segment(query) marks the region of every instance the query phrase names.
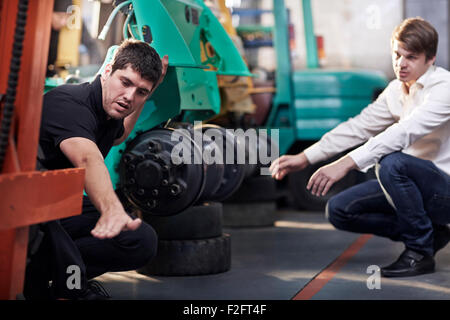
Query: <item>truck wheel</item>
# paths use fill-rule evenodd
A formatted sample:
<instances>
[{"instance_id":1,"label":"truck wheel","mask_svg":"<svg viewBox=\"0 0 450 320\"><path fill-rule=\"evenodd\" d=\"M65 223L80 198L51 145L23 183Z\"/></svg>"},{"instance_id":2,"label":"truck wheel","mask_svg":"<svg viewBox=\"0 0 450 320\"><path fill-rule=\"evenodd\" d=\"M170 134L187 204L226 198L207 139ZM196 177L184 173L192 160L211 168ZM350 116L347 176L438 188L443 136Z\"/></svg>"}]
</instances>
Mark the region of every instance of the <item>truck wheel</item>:
<instances>
[{"instance_id":1,"label":"truck wheel","mask_svg":"<svg viewBox=\"0 0 450 320\"><path fill-rule=\"evenodd\" d=\"M361 180L359 172L353 170L347 174L344 178L333 185L325 196L315 197L317 196L312 195L310 191L306 189L307 184L312 174L323 165L323 163L308 167L304 170L291 173L288 176L288 182L290 193L292 200L291 202L295 205L297 209L316 211L324 211L327 202L331 197L344 190L360 182Z\"/></svg>"},{"instance_id":2,"label":"truck wheel","mask_svg":"<svg viewBox=\"0 0 450 320\"><path fill-rule=\"evenodd\" d=\"M160 240L158 244L157 256L146 266L137 270L139 273L152 276L189 276L215 274L228 271L231 267L231 246L230 235L224 233L222 236L210 239L194 240L168 240L170 241Z\"/></svg>"},{"instance_id":3,"label":"truck wheel","mask_svg":"<svg viewBox=\"0 0 450 320\"><path fill-rule=\"evenodd\" d=\"M276 181L270 176L257 176L255 177L249 177L244 180L238 190L230 197L225 200L224 203L242 203L275 201L278 197L276 185Z\"/></svg>"},{"instance_id":4,"label":"truck wheel","mask_svg":"<svg viewBox=\"0 0 450 320\"><path fill-rule=\"evenodd\" d=\"M156 232L159 240L189 240L204 239L218 237L222 236L222 204L218 202L207 202L200 205L193 206L185 210L178 214L171 216L163 216L143 215L143 220L152 226Z\"/></svg>"},{"instance_id":5,"label":"truck wheel","mask_svg":"<svg viewBox=\"0 0 450 320\"><path fill-rule=\"evenodd\" d=\"M276 204L273 200L269 202L251 203L241 203L237 204L233 203L223 203L223 227L268 227L273 226L276 220Z\"/></svg>"}]
</instances>

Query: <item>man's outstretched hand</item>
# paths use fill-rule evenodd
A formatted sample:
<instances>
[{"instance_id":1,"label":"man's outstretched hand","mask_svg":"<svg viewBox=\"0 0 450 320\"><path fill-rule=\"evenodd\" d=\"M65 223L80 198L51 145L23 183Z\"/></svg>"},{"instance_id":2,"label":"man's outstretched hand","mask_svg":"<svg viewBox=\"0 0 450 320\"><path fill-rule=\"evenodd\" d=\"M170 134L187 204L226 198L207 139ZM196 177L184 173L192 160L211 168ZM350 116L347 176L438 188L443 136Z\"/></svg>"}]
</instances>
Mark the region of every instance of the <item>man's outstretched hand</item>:
<instances>
[{"instance_id":1,"label":"man's outstretched hand","mask_svg":"<svg viewBox=\"0 0 450 320\"><path fill-rule=\"evenodd\" d=\"M95 227L91 232L92 235L97 238L102 239L112 238L118 235L122 231L135 230L139 228L142 222L142 220L138 218L134 220L123 211L122 212L118 211L120 212L106 213L102 214Z\"/></svg>"},{"instance_id":2,"label":"man's outstretched hand","mask_svg":"<svg viewBox=\"0 0 450 320\"><path fill-rule=\"evenodd\" d=\"M330 164L323 166L316 171L311 177L308 183L307 188L313 195L318 196L325 196L334 183L340 180L351 170L357 168L356 164L350 156L345 156Z\"/></svg>"},{"instance_id":3,"label":"man's outstretched hand","mask_svg":"<svg viewBox=\"0 0 450 320\"><path fill-rule=\"evenodd\" d=\"M271 173L273 178L277 180L281 180L289 173L295 171L301 170L305 168L310 164L304 153L303 152L296 155L284 155L280 157L273 161L269 169Z\"/></svg>"}]
</instances>

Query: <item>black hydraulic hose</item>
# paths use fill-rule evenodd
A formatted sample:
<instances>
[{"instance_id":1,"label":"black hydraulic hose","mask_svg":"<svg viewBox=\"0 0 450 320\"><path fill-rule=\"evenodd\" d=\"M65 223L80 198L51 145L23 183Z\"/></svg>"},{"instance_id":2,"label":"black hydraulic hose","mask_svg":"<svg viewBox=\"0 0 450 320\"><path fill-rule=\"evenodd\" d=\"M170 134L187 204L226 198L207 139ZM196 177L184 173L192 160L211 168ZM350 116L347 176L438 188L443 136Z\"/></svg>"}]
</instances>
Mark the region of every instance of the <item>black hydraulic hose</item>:
<instances>
[{"instance_id":1,"label":"black hydraulic hose","mask_svg":"<svg viewBox=\"0 0 450 320\"><path fill-rule=\"evenodd\" d=\"M2 172L6 151L8 144L9 136L16 97L16 90L18 82L18 76L20 69L24 37L25 37L25 30L27 18L28 4L29 0L19 0L17 17L14 35L14 40L8 80L7 89L4 101L3 114L0 128L0 173Z\"/></svg>"}]
</instances>

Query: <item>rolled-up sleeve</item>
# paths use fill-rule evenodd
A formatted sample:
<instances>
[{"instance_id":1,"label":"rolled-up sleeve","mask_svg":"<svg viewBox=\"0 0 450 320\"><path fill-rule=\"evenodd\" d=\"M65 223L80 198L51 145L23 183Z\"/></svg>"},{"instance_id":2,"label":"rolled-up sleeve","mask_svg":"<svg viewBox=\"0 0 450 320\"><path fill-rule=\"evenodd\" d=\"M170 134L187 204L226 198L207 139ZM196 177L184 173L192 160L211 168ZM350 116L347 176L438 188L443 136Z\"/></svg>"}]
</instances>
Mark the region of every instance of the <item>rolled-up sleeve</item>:
<instances>
[{"instance_id":1,"label":"rolled-up sleeve","mask_svg":"<svg viewBox=\"0 0 450 320\"><path fill-rule=\"evenodd\" d=\"M450 83L446 81L442 81L429 90L424 98L422 103L418 106L407 116L403 118L397 123L393 124L381 133L369 139L365 144L349 153L349 155L355 162L358 167L362 170L375 164L382 157L393 152L402 150L408 147L421 138L429 134L450 119Z\"/></svg>"},{"instance_id":2,"label":"rolled-up sleeve","mask_svg":"<svg viewBox=\"0 0 450 320\"><path fill-rule=\"evenodd\" d=\"M304 150L304 152L309 162L313 164L327 159L337 154L361 144L365 142L371 137L381 132L394 123L395 119L388 107L387 98L392 82L380 95L375 101L362 110L360 114L342 123L327 133L316 143Z\"/></svg>"}]
</instances>

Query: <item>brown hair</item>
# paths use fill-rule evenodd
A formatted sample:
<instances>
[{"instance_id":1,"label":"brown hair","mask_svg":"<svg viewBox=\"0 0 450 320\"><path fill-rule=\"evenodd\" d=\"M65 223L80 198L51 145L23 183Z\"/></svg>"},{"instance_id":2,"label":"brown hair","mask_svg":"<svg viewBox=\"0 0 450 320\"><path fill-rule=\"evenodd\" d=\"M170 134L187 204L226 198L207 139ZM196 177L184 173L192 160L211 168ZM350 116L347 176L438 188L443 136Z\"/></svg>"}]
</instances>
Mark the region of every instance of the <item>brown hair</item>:
<instances>
[{"instance_id":1,"label":"brown hair","mask_svg":"<svg viewBox=\"0 0 450 320\"><path fill-rule=\"evenodd\" d=\"M117 70L126 69L129 64L133 70L137 72L145 79L156 84L161 75L162 69L162 63L160 57L154 48L153 48L148 44L144 42L132 39L126 39L119 47L115 53L112 65L112 74Z\"/></svg>"},{"instance_id":2,"label":"brown hair","mask_svg":"<svg viewBox=\"0 0 450 320\"><path fill-rule=\"evenodd\" d=\"M425 53L427 61L436 56L438 41L438 34L434 27L429 22L419 17L411 18L406 19L394 29L391 40L391 44L395 39L405 45L405 49L414 53Z\"/></svg>"}]
</instances>

